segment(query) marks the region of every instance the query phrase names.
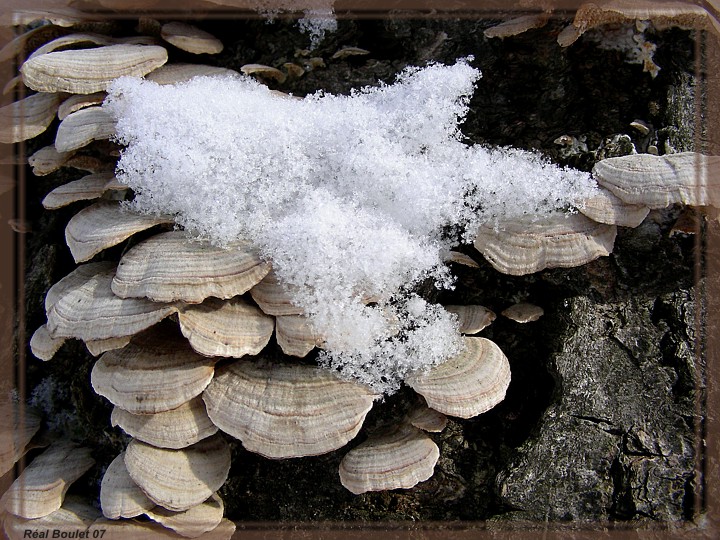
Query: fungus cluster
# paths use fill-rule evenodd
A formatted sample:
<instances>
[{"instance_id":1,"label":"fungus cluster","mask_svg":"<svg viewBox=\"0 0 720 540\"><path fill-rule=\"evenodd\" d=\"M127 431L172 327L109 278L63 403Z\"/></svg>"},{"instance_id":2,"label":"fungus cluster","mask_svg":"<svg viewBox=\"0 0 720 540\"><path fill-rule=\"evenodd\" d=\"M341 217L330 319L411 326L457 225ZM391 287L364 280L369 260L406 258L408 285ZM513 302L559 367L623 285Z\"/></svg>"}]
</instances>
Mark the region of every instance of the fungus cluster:
<instances>
[{"instance_id":1,"label":"fungus cluster","mask_svg":"<svg viewBox=\"0 0 720 540\"><path fill-rule=\"evenodd\" d=\"M396 84L343 96L317 95L292 100L230 69L167 62L168 54L158 38L188 51L217 52L215 38L185 25L165 24L154 38L69 34L50 40L21 66L22 82L37 93L0 111L10 121L0 134L3 142L18 142L41 134L57 114L62 117L54 145L38 151L28 160L38 176L69 166L90 174L50 191L42 203L48 210L90 200L67 224L65 239L78 267L48 290L45 303L47 322L34 333L29 345L38 358L49 361L67 339L80 339L97 359L90 380L95 391L114 405L111 421L132 438L126 449L105 469L100 492L101 515L64 496L68 485L94 464L88 450L57 442L35 459L3 499L8 535L44 521L86 529L119 527L151 534L165 527L189 538L213 531L221 538L233 534L217 492L228 477L231 463L228 436L238 439L246 449L274 460L319 455L341 448L358 434L376 398L406 383L428 403L375 433L346 453L339 467L340 482L353 493L411 487L430 477L441 452L429 433L442 431L449 417L472 418L501 402L510 383L510 364L498 345L477 335L496 315L480 305L436 306L417 295L417 286L429 277L440 286L452 286L448 262L478 266L472 259L451 249L461 240L472 243L498 271L515 275L583 264L612 251L617 226L637 226L650 209L675 204L712 205L716 179L702 174L715 159L692 154L616 158L600 162L592 175L554 166L533 153L466 145L457 128L479 73L468 62L404 71ZM3 466L18 459L28 446L36 422L30 417L1 459ZM543 310L523 303L503 313L519 323L538 319ZM119 261L106 260L105 249L121 244L127 246ZM86 150L103 148L104 160ZM155 523L127 521L144 515Z\"/></svg>"}]
</instances>

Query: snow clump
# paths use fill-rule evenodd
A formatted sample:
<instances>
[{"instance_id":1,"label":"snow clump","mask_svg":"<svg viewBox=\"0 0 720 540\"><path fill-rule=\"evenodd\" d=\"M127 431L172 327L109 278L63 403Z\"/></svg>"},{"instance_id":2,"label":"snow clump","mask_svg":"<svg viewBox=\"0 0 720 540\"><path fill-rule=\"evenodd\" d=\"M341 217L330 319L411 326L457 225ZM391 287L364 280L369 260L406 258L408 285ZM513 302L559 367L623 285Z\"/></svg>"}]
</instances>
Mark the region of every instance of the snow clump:
<instances>
[{"instance_id":1,"label":"snow clump","mask_svg":"<svg viewBox=\"0 0 720 540\"><path fill-rule=\"evenodd\" d=\"M447 250L460 241L472 241L479 224L508 222L519 217L562 209L591 194L596 186L589 174L556 166L536 154L514 149L492 149L464 143L458 124L467 114L469 98L481 74L466 59L449 66L435 64L403 71L394 84L356 90L347 96L318 93L299 99L279 96L247 77L199 77L183 84L163 86L137 78L120 78L111 85L104 107L117 119L117 140L124 146L116 177L135 190L131 209L145 213L167 213L192 234L222 246L240 237L252 240L291 293L294 303L306 310L316 331L327 340L319 362L386 394L397 390L409 372L438 364L462 350L455 316L415 295L418 284L432 280L437 287L452 287L452 277L442 259Z\"/></svg>"}]
</instances>

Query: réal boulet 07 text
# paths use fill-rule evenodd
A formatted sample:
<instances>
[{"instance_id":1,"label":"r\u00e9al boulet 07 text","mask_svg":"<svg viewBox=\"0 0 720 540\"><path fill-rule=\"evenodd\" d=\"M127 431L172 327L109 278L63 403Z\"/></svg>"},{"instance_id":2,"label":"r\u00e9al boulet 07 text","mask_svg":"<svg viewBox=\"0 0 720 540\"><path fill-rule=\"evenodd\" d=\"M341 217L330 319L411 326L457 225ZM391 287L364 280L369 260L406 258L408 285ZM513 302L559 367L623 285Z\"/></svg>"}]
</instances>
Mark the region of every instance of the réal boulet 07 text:
<instances>
[{"instance_id":1,"label":"r\u00e9al boulet 07 text","mask_svg":"<svg viewBox=\"0 0 720 540\"><path fill-rule=\"evenodd\" d=\"M55 529L39 530L25 529L24 532L23 538L40 539L45 539L49 538L56 539L79 539L102 538L106 531L103 529L98 529L91 531L84 530L66 531Z\"/></svg>"}]
</instances>

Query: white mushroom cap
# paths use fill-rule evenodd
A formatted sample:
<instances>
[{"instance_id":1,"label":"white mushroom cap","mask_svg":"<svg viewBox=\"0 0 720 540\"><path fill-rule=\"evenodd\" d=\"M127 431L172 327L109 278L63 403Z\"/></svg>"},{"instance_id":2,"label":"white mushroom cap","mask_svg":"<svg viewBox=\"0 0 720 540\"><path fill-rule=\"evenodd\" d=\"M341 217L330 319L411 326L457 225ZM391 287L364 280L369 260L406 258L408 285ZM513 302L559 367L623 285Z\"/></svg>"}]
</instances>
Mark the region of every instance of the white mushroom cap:
<instances>
[{"instance_id":1,"label":"white mushroom cap","mask_svg":"<svg viewBox=\"0 0 720 540\"><path fill-rule=\"evenodd\" d=\"M496 319L496 315L492 310L480 305L448 305L443 308L449 312L457 315L459 322L459 331L463 334L475 334L487 327Z\"/></svg>"},{"instance_id":2,"label":"white mushroom cap","mask_svg":"<svg viewBox=\"0 0 720 540\"><path fill-rule=\"evenodd\" d=\"M510 369L508 360L496 344L486 338L464 337L465 351L439 365L431 368L426 373L415 373L406 379L406 383L425 398L430 407L445 414L465 418L470 418L487 411L503 400L510 381Z\"/></svg>"},{"instance_id":3,"label":"white mushroom cap","mask_svg":"<svg viewBox=\"0 0 720 540\"><path fill-rule=\"evenodd\" d=\"M259 305L263 312L269 315L279 316L288 315L303 315L303 309L292 304L291 297L284 285L280 284L275 273L271 270L261 281L249 291L254 301Z\"/></svg>"},{"instance_id":4,"label":"white mushroom cap","mask_svg":"<svg viewBox=\"0 0 720 540\"><path fill-rule=\"evenodd\" d=\"M275 459L323 454L343 446L357 434L376 396L359 384L341 380L328 370L302 365L280 365L261 367L251 362L239 361L218 369L218 373L203 394L209 417L223 431L239 439L248 450Z\"/></svg>"},{"instance_id":5,"label":"white mushroom cap","mask_svg":"<svg viewBox=\"0 0 720 540\"><path fill-rule=\"evenodd\" d=\"M206 413L204 401L198 396L172 410L150 414L134 414L115 406L111 415L111 425L120 427L129 435L143 442L162 448L180 449L191 445L216 433L219 429L212 422Z\"/></svg>"},{"instance_id":6,"label":"white mushroom cap","mask_svg":"<svg viewBox=\"0 0 720 540\"><path fill-rule=\"evenodd\" d=\"M58 534L57 538L76 538L83 538L77 533L84 533L101 514L97 510L81 497L69 495L65 500L61 508L43 517L35 519L25 519L9 514L5 515L3 521L4 530L9 540L17 540L31 538L43 538L42 534L48 534L49 531L54 531L50 534Z\"/></svg>"},{"instance_id":7,"label":"white mushroom cap","mask_svg":"<svg viewBox=\"0 0 720 540\"><path fill-rule=\"evenodd\" d=\"M29 519L44 517L60 508L67 490L73 482L82 476L95 462L90 456L90 450L86 448L81 448L72 443L62 442L54 444L33 460L31 464L22 472L2 498L3 505L8 512L21 517Z\"/></svg>"},{"instance_id":8,"label":"white mushroom cap","mask_svg":"<svg viewBox=\"0 0 720 540\"><path fill-rule=\"evenodd\" d=\"M115 272L114 264L109 262L83 264L70 274L51 287L46 296L45 306L48 320L47 327L51 337L73 337L87 341L101 340L133 335L153 325L177 310L173 305L154 303L144 299L122 299L112 294L110 283Z\"/></svg>"},{"instance_id":9,"label":"white mushroom cap","mask_svg":"<svg viewBox=\"0 0 720 540\"><path fill-rule=\"evenodd\" d=\"M637 227L645 218L648 214L650 209L646 205L627 204L617 197L609 190L600 188L594 197L585 200L579 209L580 212L598 223L630 227Z\"/></svg>"},{"instance_id":10,"label":"white mushroom cap","mask_svg":"<svg viewBox=\"0 0 720 540\"><path fill-rule=\"evenodd\" d=\"M720 176L717 172L720 162L720 156L707 156L693 152L684 152L659 156L648 154L639 154L605 159L596 164L593 171L599 184L611 191L625 203L645 205L651 208L662 208L675 203L681 203L693 206L710 206L720 207Z\"/></svg>"},{"instance_id":11,"label":"white mushroom cap","mask_svg":"<svg viewBox=\"0 0 720 540\"><path fill-rule=\"evenodd\" d=\"M178 317L181 330L195 351L208 356L241 357L247 355L256 355L266 346L272 336L275 320L270 316L266 315L257 307L237 298L225 301L211 298L201 304L188 306L179 312Z\"/></svg>"},{"instance_id":12,"label":"white mushroom cap","mask_svg":"<svg viewBox=\"0 0 720 540\"><path fill-rule=\"evenodd\" d=\"M285 315L276 317L276 338L278 344L286 355L301 357L307 356L316 346L320 346L324 343L323 339L316 335L310 323L306 317L301 315Z\"/></svg>"},{"instance_id":13,"label":"white mushroom cap","mask_svg":"<svg viewBox=\"0 0 720 540\"><path fill-rule=\"evenodd\" d=\"M109 519L130 518L138 516L155 507L155 503L149 499L131 478L125 465L123 452L116 457L107 468L101 481L100 494L100 502L103 515Z\"/></svg>"},{"instance_id":14,"label":"white mushroom cap","mask_svg":"<svg viewBox=\"0 0 720 540\"><path fill-rule=\"evenodd\" d=\"M58 128L55 140L55 146L58 152L68 152L79 149L96 140L110 139L114 135L116 127L115 119L100 106L90 106L68 114L61 122Z\"/></svg>"},{"instance_id":15,"label":"white mushroom cap","mask_svg":"<svg viewBox=\"0 0 720 540\"><path fill-rule=\"evenodd\" d=\"M518 303L513 305L501 312L503 316L519 323L524 323L537 321L544 313L544 309L542 307L526 302Z\"/></svg>"},{"instance_id":16,"label":"white mushroom cap","mask_svg":"<svg viewBox=\"0 0 720 540\"><path fill-rule=\"evenodd\" d=\"M14 465L25 453L28 445L40 426L41 418L30 409L9 401L2 401L0 405L0 477L12 469Z\"/></svg>"},{"instance_id":17,"label":"white mushroom cap","mask_svg":"<svg viewBox=\"0 0 720 540\"><path fill-rule=\"evenodd\" d=\"M124 210L118 203L102 201L94 204L82 210L73 216L68 223L65 232L66 242L76 262L83 262L88 260L98 253L125 240L134 234L160 224L168 224L173 222L171 218L136 214Z\"/></svg>"},{"instance_id":18,"label":"white mushroom cap","mask_svg":"<svg viewBox=\"0 0 720 540\"><path fill-rule=\"evenodd\" d=\"M177 450L156 448L136 440L130 441L125 454L125 464L130 475L135 482L156 504L173 511L184 511L203 502L222 486L227 478L230 469L231 459L230 447L221 436L216 435L183 449Z\"/></svg>"},{"instance_id":19,"label":"white mushroom cap","mask_svg":"<svg viewBox=\"0 0 720 540\"><path fill-rule=\"evenodd\" d=\"M217 54L223 50L223 46L222 42L209 33L202 30L192 25L180 22L172 22L162 25L161 32L161 36L164 40L185 51L195 54Z\"/></svg>"},{"instance_id":20,"label":"white mushroom cap","mask_svg":"<svg viewBox=\"0 0 720 540\"><path fill-rule=\"evenodd\" d=\"M214 360L201 356L193 351L186 342L175 335L164 336L162 329L154 329L138 337L122 349L106 352L95 364L91 373L91 382L94 390L115 405L134 414L148 414L171 410L176 408L197 396L206 388L214 374Z\"/></svg>"},{"instance_id":21,"label":"white mushroom cap","mask_svg":"<svg viewBox=\"0 0 720 540\"><path fill-rule=\"evenodd\" d=\"M109 172L87 175L79 179L62 185L54 189L46 195L42 202L43 207L47 209L57 209L78 201L99 198L109 188L115 188L116 184L112 182L115 178L113 173Z\"/></svg>"},{"instance_id":22,"label":"white mushroom cap","mask_svg":"<svg viewBox=\"0 0 720 540\"><path fill-rule=\"evenodd\" d=\"M215 247L208 242L189 239L183 231L170 231L153 236L133 247L122 258L112 285L113 292L120 297L145 297L164 302L179 300L192 303L202 302L207 297L229 298L244 293L262 280L270 270L269 265L261 261L256 251L249 242L237 241L225 248Z\"/></svg>"},{"instance_id":23,"label":"white mushroom cap","mask_svg":"<svg viewBox=\"0 0 720 540\"><path fill-rule=\"evenodd\" d=\"M474 245L497 270L503 273L514 275L523 275L549 268L579 266L612 252L617 226L599 224L580 214L565 215L560 213L549 216L542 222L516 222L508 225L502 230L497 231L490 227L481 226L477 234Z\"/></svg>"},{"instance_id":24,"label":"white mushroom cap","mask_svg":"<svg viewBox=\"0 0 720 540\"><path fill-rule=\"evenodd\" d=\"M103 47L52 52L38 56L25 62L21 68L25 84L32 89L47 92L66 92L78 94L89 94L106 90L109 83L120 76L142 76L163 65L167 60L167 52L163 47L125 44L117 44Z\"/></svg>"},{"instance_id":25,"label":"white mushroom cap","mask_svg":"<svg viewBox=\"0 0 720 540\"><path fill-rule=\"evenodd\" d=\"M58 109L60 100L57 93L37 93L0 108L0 143L15 143L33 138L44 132L53 120Z\"/></svg>"},{"instance_id":26,"label":"white mushroom cap","mask_svg":"<svg viewBox=\"0 0 720 540\"><path fill-rule=\"evenodd\" d=\"M355 494L401 488L410 488L432 476L435 465L439 457L439 450L436 444L420 430L407 424L402 424L386 432L370 437L363 443L349 452L341 461L339 471L341 482L346 488Z\"/></svg>"},{"instance_id":27,"label":"white mushroom cap","mask_svg":"<svg viewBox=\"0 0 720 540\"><path fill-rule=\"evenodd\" d=\"M185 537L195 538L205 533L213 530L219 525L223 518L224 510L224 504L221 498L217 494L213 494L209 499L202 503L182 512L175 512L159 507L149 510L146 514L149 518L155 521Z\"/></svg>"},{"instance_id":28,"label":"white mushroom cap","mask_svg":"<svg viewBox=\"0 0 720 540\"><path fill-rule=\"evenodd\" d=\"M66 340L65 338L55 338L50 335L46 325L41 325L34 333L29 343L32 352L34 356L41 360L46 361L50 360L60 348Z\"/></svg>"}]
</instances>

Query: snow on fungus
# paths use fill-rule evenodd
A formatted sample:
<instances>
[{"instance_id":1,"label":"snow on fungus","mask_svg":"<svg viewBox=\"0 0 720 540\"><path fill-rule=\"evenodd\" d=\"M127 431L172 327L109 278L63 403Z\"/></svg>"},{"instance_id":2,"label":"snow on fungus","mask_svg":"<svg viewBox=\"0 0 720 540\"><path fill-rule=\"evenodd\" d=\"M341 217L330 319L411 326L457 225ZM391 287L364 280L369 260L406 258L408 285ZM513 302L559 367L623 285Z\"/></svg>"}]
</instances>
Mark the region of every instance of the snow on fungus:
<instances>
[{"instance_id":1,"label":"snow on fungus","mask_svg":"<svg viewBox=\"0 0 720 540\"><path fill-rule=\"evenodd\" d=\"M439 287L452 287L452 277L442 258L458 241L470 241L480 224L512 221L526 214L559 210L591 196L596 187L590 174L554 166L536 153L507 149L492 149L465 144L457 125L467 114L469 98L481 73L464 59L451 66L435 65L404 70L394 84L356 90L346 97L319 93L300 99L282 98L248 76L197 77L181 84L162 86L142 79L123 77L111 83L104 107L116 120L116 141L125 146L117 170L118 179L136 192L130 207L141 213L174 215L177 223L192 234L222 246L244 237L258 248L263 259L271 262L276 279L296 314L304 313L326 342L319 356L320 363L386 394L396 391L411 372L437 365L461 351L462 343L454 316L414 295L413 288L430 278ZM262 283L250 292L265 311L257 292ZM447 230L462 230L462 237L447 235ZM378 302L365 305L363 298L378 298Z\"/></svg>"}]
</instances>

